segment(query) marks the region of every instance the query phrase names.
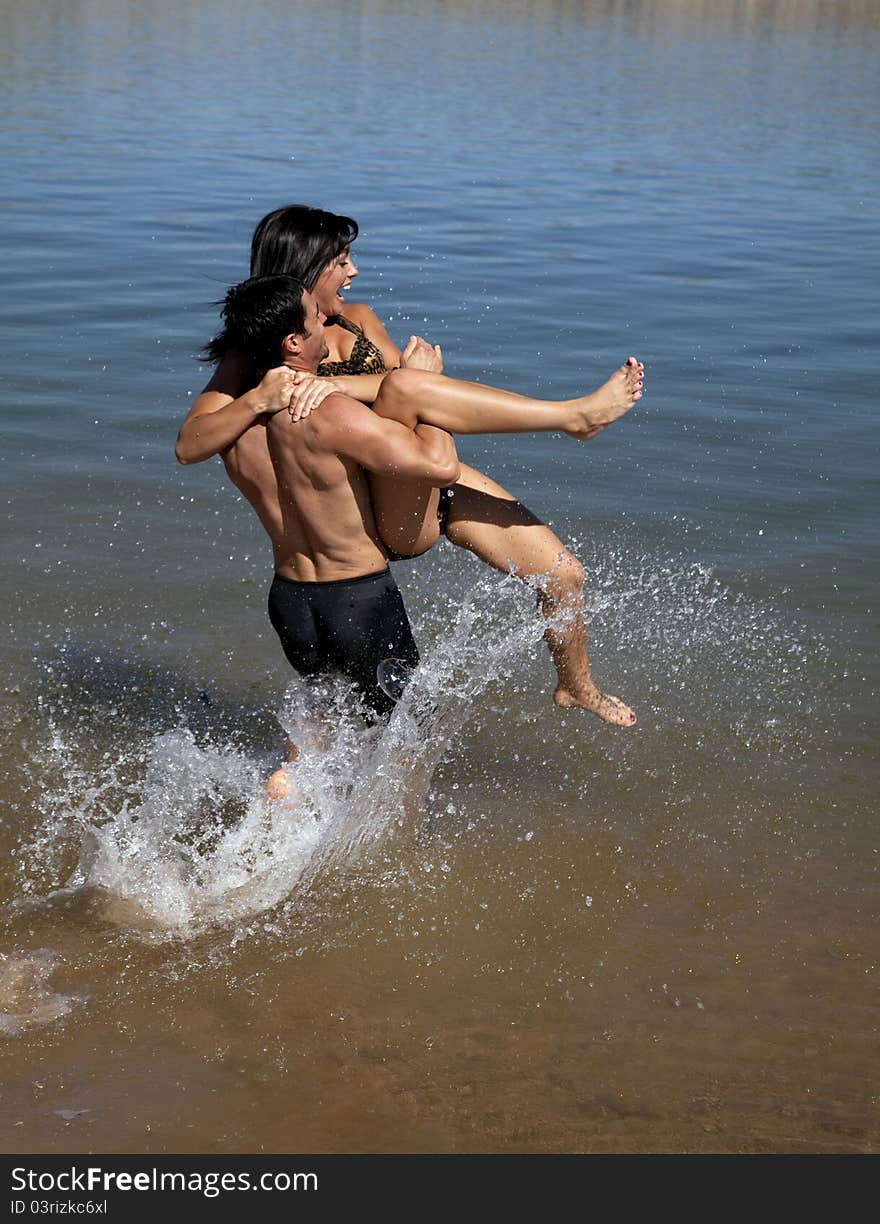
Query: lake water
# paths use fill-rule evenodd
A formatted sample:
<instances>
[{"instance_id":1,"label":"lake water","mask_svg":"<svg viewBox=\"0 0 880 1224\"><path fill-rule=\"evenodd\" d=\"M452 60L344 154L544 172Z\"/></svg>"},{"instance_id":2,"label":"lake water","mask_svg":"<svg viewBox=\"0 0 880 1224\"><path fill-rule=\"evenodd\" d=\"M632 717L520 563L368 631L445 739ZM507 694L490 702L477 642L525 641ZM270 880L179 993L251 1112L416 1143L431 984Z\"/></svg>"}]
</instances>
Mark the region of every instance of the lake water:
<instances>
[{"instance_id":1,"label":"lake water","mask_svg":"<svg viewBox=\"0 0 880 1224\"><path fill-rule=\"evenodd\" d=\"M880 2L865 0L415 3L399 0L294 5L2 1L3 482L0 1031L4 1151L864 1152L877 1150L876 611L878 594L876 405ZM258 524L213 462L182 470L172 456L178 424L207 375L193 356L216 328L216 299L245 273L251 227L271 207L301 200L357 217L358 290L402 341L414 330L443 345L448 373L560 398L593 386L632 351L646 363L648 394L631 415L590 444L553 436L467 440L460 449L548 519L587 565L595 675L639 710L632 733L552 708L552 676L529 600L448 545L396 571L426 658L416 685L378 744L343 723L308 781L317 821L264 810L260 782L301 702L264 613L272 559Z\"/></svg>"}]
</instances>

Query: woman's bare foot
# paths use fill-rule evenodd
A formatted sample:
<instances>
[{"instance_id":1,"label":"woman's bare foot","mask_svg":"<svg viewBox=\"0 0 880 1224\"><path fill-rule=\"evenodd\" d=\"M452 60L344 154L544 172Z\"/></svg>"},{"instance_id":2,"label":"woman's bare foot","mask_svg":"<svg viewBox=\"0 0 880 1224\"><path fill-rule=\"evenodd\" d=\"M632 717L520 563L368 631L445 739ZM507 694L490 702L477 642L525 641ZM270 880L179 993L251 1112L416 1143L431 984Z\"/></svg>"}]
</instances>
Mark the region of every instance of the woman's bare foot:
<instances>
[{"instance_id":1,"label":"woman's bare foot","mask_svg":"<svg viewBox=\"0 0 880 1224\"><path fill-rule=\"evenodd\" d=\"M573 414L570 426L566 427L566 432L581 440L589 439L627 412L643 394L644 365L634 357L630 357L597 391L571 402Z\"/></svg>"},{"instance_id":2,"label":"woman's bare foot","mask_svg":"<svg viewBox=\"0 0 880 1224\"><path fill-rule=\"evenodd\" d=\"M617 697L604 694L593 686L577 692L559 687L554 694L554 702L559 706L565 708L582 708L594 713L605 722L619 726L632 726L636 721L636 714Z\"/></svg>"}]
</instances>

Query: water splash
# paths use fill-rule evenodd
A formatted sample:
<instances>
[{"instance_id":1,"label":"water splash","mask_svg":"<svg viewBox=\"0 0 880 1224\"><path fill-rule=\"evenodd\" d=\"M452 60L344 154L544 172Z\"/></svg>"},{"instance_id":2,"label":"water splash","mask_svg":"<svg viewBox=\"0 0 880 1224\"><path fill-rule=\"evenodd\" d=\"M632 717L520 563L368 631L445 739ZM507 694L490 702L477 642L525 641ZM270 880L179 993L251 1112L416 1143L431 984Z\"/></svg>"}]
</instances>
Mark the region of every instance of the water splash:
<instances>
[{"instance_id":1,"label":"water splash","mask_svg":"<svg viewBox=\"0 0 880 1224\"><path fill-rule=\"evenodd\" d=\"M50 733L30 762L39 776L41 821L35 835L17 847L20 894L43 904L47 893L98 896L102 912L118 929L188 937L214 925L229 926L287 902L285 912L337 873L376 880L406 870L406 848L424 826L435 768L481 703L484 692L515 674L519 712L507 725L536 721L548 700L529 662L544 629L529 591L514 580L481 579L450 618L444 605L437 635L386 726L370 729L352 713L352 694L338 683L318 691L292 683L277 719L301 753L289 772L292 792L284 802L268 803L263 785L275 761L218 725L187 716L172 730L157 731L154 717L141 728L100 719L103 707L89 705L86 684L48 718ZM631 674L653 700L635 736L597 734L583 744L580 761L606 759L618 779L630 769L648 777L668 772L673 802L676 769L739 779L745 751L751 775L795 756L814 752L820 728L812 724L804 695L821 660L806 632L771 607L725 588L706 568L676 559L613 553L590 571L594 622L590 633L604 674L623 681ZM550 775L573 767L570 752L554 755L556 721L548 739ZM777 727L777 711L783 702L800 715ZM239 724L251 725L255 713L237 708Z\"/></svg>"},{"instance_id":2,"label":"water splash","mask_svg":"<svg viewBox=\"0 0 880 1224\"><path fill-rule=\"evenodd\" d=\"M58 860L62 841L78 841L78 861L64 888L49 895L55 898L84 890L101 892L106 916L120 926L148 932L191 936L213 924L229 924L271 908L327 871L370 870L380 847L421 820L431 776L454 737L473 712L475 700L490 685L512 672L542 635L543 627L518 583L486 581L469 592L444 636L427 652L388 724L371 729L358 717L352 693L343 681L330 681L313 689L297 681L290 685L278 720L300 752L289 772L291 791L286 800L270 802L264 793L268 762L238 746L200 742L185 725L152 737L145 747L122 749L112 761L104 752L94 772L83 764L81 747L55 726L44 754L44 768L54 762L59 784L42 797L45 819L42 837L29 848Z\"/></svg>"},{"instance_id":3,"label":"water splash","mask_svg":"<svg viewBox=\"0 0 880 1224\"><path fill-rule=\"evenodd\" d=\"M715 738L724 749L760 744L806 757L817 745L809 724L818 712L829 723L838 704L838 678L830 664L827 644L778 606L729 586L701 561L611 548L589 566L589 609L594 616L592 640L611 674L627 674L634 660L642 669L653 711L667 732L674 720L691 749L696 739ZM613 626L613 637L605 633L605 624Z\"/></svg>"},{"instance_id":4,"label":"water splash","mask_svg":"<svg viewBox=\"0 0 880 1224\"><path fill-rule=\"evenodd\" d=\"M527 593L512 579L499 583L485 583L472 590L459 609L456 618L415 673L387 725L380 730L374 747L358 765L358 770L345 802L332 805L329 835L310 866L309 874L363 857L363 850L410 834L414 813L420 812L435 769L451 742L472 715L477 698L491 685L510 674L543 636L544 624L531 608Z\"/></svg>"}]
</instances>

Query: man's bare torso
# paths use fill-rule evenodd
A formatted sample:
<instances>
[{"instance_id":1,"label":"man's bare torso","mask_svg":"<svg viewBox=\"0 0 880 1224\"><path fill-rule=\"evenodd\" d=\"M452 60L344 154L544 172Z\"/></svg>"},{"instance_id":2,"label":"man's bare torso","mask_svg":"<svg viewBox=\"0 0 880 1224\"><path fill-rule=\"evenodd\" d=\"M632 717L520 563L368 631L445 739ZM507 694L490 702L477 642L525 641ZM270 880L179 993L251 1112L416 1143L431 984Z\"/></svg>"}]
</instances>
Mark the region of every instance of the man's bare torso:
<instances>
[{"instance_id":1,"label":"man's bare torso","mask_svg":"<svg viewBox=\"0 0 880 1224\"><path fill-rule=\"evenodd\" d=\"M271 442L267 425L259 420L222 454L228 476L253 507L272 542L275 572L285 578L302 582L339 580L379 571L387 565L387 554L376 529L366 474L358 464L331 450L334 408L347 398L333 395L323 402L320 412L294 424L284 411L271 421Z\"/></svg>"}]
</instances>

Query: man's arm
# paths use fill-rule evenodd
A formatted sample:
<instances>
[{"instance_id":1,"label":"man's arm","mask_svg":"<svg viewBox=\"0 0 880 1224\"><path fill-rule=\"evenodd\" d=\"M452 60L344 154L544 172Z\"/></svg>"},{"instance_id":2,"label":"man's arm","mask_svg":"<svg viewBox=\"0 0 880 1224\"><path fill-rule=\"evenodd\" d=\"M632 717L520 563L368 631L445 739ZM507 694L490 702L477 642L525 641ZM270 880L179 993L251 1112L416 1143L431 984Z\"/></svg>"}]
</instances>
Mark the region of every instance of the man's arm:
<instances>
[{"instance_id":1,"label":"man's arm","mask_svg":"<svg viewBox=\"0 0 880 1224\"><path fill-rule=\"evenodd\" d=\"M378 475L423 481L436 487L446 487L456 483L460 474L460 466L452 437L442 429L420 424L413 430L395 421L377 416L345 395L333 396L325 411L311 419L320 446L354 460L368 471Z\"/></svg>"}]
</instances>

